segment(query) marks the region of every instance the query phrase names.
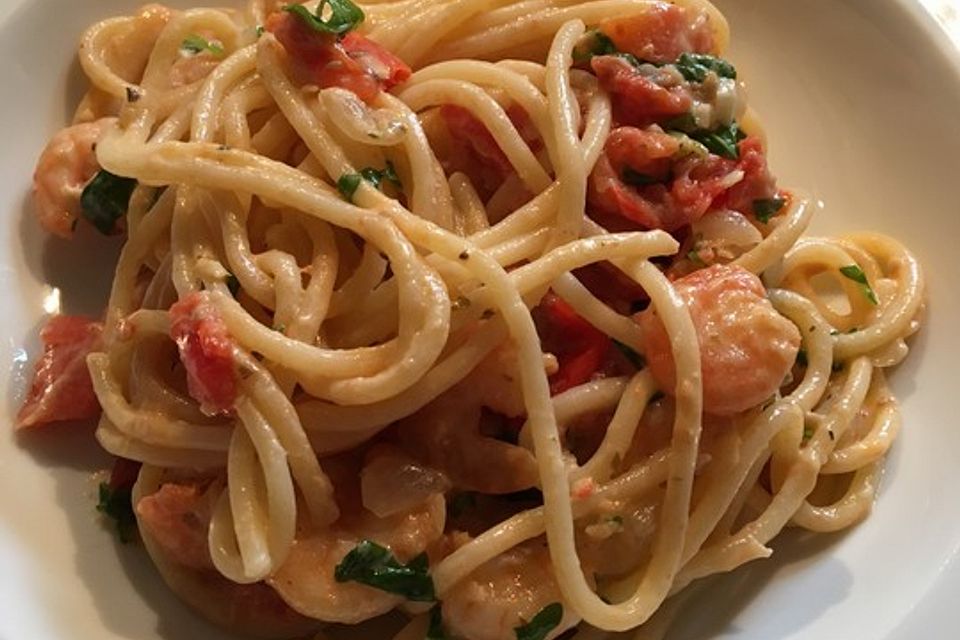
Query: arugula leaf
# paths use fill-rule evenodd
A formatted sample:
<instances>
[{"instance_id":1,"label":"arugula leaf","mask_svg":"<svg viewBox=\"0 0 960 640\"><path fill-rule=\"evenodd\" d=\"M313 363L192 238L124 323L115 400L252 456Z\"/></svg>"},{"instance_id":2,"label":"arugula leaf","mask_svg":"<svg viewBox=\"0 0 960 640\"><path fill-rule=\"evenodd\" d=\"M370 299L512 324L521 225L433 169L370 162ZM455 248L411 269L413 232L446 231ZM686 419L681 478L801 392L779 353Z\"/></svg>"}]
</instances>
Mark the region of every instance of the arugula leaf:
<instances>
[{"instance_id":1,"label":"arugula leaf","mask_svg":"<svg viewBox=\"0 0 960 640\"><path fill-rule=\"evenodd\" d=\"M97 510L114 521L119 539L123 543L132 542L137 526L132 504L130 488L111 488L109 484L104 482L99 485Z\"/></svg>"},{"instance_id":2,"label":"arugula leaf","mask_svg":"<svg viewBox=\"0 0 960 640\"><path fill-rule=\"evenodd\" d=\"M442 616L441 605L436 605L430 612L429 624L427 632L425 636L426 640L448 640L442 624Z\"/></svg>"},{"instance_id":3,"label":"arugula leaf","mask_svg":"<svg viewBox=\"0 0 960 640\"><path fill-rule=\"evenodd\" d=\"M552 603L543 608L537 615L526 624L515 628L515 632L517 640L544 640L550 632L560 624L563 616L563 606L559 603Z\"/></svg>"},{"instance_id":4,"label":"arugula leaf","mask_svg":"<svg viewBox=\"0 0 960 640\"><path fill-rule=\"evenodd\" d=\"M424 552L405 565L400 564L388 549L370 540L364 540L348 553L336 568L334 576L337 582L355 581L391 593L401 595L412 601L429 602L435 601L434 584L428 572L428 559Z\"/></svg>"},{"instance_id":5,"label":"arugula leaf","mask_svg":"<svg viewBox=\"0 0 960 640\"><path fill-rule=\"evenodd\" d=\"M858 265L850 265L839 268L840 273L849 279L861 285L861 288L866 298L874 305L878 305L879 301L865 274Z\"/></svg>"},{"instance_id":6,"label":"arugula leaf","mask_svg":"<svg viewBox=\"0 0 960 640\"><path fill-rule=\"evenodd\" d=\"M763 224L767 224L772 216L779 212L785 204L786 200L779 197L753 200L752 207L757 220Z\"/></svg>"},{"instance_id":7,"label":"arugula leaf","mask_svg":"<svg viewBox=\"0 0 960 640\"><path fill-rule=\"evenodd\" d=\"M627 166L623 171L621 177L624 183L633 186L645 186L660 183L661 181L650 175L639 172Z\"/></svg>"},{"instance_id":8,"label":"arugula leaf","mask_svg":"<svg viewBox=\"0 0 960 640\"><path fill-rule=\"evenodd\" d=\"M687 134L694 140L704 145L710 152L722 157L735 160L739 159L738 142L746 137L740 129L735 121L729 125L713 130L699 130Z\"/></svg>"},{"instance_id":9,"label":"arugula leaf","mask_svg":"<svg viewBox=\"0 0 960 640\"><path fill-rule=\"evenodd\" d=\"M198 54L204 51L208 51L216 56L223 56L225 52L222 46L211 42L199 35L194 34L190 34L181 42L181 49L194 54Z\"/></svg>"},{"instance_id":10,"label":"arugula leaf","mask_svg":"<svg viewBox=\"0 0 960 640\"><path fill-rule=\"evenodd\" d=\"M646 365L645 359L637 352L627 345L617 340L613 340L613 344L617 350L621 352L630 363L638 370L643 369Z\"/></svg>"},{"instance_id":11,"label":"arugula leaf","mask_svg":"<svg viewBox=\"0 0 960 640\"><path fill-rule=\"evenodd\" d=\"M341 36L357 28L366 18L361 8L349 0L321 0L314 16L305 6L298 4L285 5L284 10L301 18L309 27L318 32L337 36ZM323 17L328 6L329 14L325 21Z\"/></svg>"},{"instance_id":12,"label":"arugula leaf","mask_svg":"<svg viewBox=\"0 0 960 640\"><path fill-rule=\"evenodd\" d=\"M100 170L84 189L81 196L81 214L103 234L109 235L117 231L117 223L127 212L131 195L138 183L135 179L117 176L105 170Z\"/></svg>"},{"instance_id":13,"label":"arugula leaf","mask_svg":"<svg viewBox=\"0 0 960 640\"><path fill-rule=\"evenodd\" d=\"M674 65L687 81L696 82L703 82L706 78L708 72L712 71L722 78L736 79L737 75L735 67L726 60L705 54L683 52Z\"/></svg>"}]
</instances>

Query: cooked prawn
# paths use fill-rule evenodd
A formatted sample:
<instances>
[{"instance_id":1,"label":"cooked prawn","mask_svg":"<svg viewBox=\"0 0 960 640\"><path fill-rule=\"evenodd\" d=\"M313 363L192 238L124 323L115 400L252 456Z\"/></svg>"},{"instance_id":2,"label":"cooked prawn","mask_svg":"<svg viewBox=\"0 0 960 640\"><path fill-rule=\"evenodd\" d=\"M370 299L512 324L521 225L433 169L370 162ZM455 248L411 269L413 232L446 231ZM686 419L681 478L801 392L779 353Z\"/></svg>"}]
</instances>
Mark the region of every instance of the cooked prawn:
<instances>
[{"instance_id":1,"label":"cooked prawn","mask_svg":"<svg viewBox=\"0 0 960 640\"><path fill-rule=\"evenodd\" d=\"M97 121L74 125L63 129L54 135L40 156L34 173L33 188L34 211L40 223L47 231L64 238L71 238L80 212L80 198L84 188L100 168L95 155L96 144L106 129L112 125L116 118L103 118Z\"/></svg>"},{"instance_id":2,"label":"cooked prawn","mask_svg":"<svg viewBox=\"0 0 960 640\"><path fill-rule=\"evenodd\" d=\"M738 413L760 404L777 391L796 359L801 340L798 328L777 312L766 297L763 285L758 277L743 268L729 265L713 265L678 280L673 284L689 308L700 344L704 411L722 415ZM661 321L652 308L637 315L637 320L643 329L646 346L646 357L654 377L664 391L672 394L675 386L675 367L668 337Z\"/></svg>"},{"instance_id":3,"label":"cooked prawn","mask_svg":"<svg viewBox=\"0 0 960 640\"><path fill-rule=\"evenodd\" d=\"M546 542L541 538L521 545L492 559L477 569L445 595L442 607L443 620L447 631L454 637L469 638L473 640L499 640L516 637L515 629L527 623L548 605L562 601L562 596L553 571ZM564 614L560 624L544 637L548 640L558 636L578 623L580 618L568 607L564 607Z\"/></svg>"}]
</instances>

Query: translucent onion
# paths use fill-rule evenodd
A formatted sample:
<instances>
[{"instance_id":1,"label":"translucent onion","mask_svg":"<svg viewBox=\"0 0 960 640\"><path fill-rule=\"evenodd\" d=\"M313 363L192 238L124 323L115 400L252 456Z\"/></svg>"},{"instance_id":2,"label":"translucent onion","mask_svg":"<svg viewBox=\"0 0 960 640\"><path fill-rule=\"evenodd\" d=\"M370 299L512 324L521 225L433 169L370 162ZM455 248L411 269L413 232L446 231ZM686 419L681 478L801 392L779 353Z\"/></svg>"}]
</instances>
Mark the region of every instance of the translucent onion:
<instances>
[{"instance_id":1,"label":"translucent onion","mask_svg":"<svg viewBox=\"0 0 960 640\"><path fill-rule=\"evenodd\" d=\"M445 475L438 471L420 464L409 457L393 449L377 449L370 457L361 474L361 494L364 507L379 517L384 518L400 512L408 511L420 504L434 494L443 493L451 488L451 484Z\"/></svg>"},{"instance_id":2,"label":"translucent onion","mask_svg":"<svg viewBox=\"0 0 960 640\"><path fill-rule=\"evenodd\" d=\"M363 102L353 92L338 88L328 88L320 92L320 99L330 118L331 122L347 136L356 142L379 146L393 146L401 143L407 133L407 125L399 114L388 109L373 109Z\"/></svg>"}]
</instances>

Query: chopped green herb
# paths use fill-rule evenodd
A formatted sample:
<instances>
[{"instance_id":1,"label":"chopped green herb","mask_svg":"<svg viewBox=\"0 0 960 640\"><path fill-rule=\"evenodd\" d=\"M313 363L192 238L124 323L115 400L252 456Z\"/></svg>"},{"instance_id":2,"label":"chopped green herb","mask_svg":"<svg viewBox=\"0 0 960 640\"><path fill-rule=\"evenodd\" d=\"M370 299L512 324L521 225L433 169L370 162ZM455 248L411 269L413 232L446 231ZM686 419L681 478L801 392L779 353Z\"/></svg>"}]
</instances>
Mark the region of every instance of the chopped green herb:
<instances>
[{"instance_id":1,"label":"chopped green herb","mask_svg":"<svg viewBox=\"0 0 960 640\"><path fill-rule=\"evenodd\" d=\"M429 624L427 632L425 636L426 640L447 640L447 637L443 628L441 606L437 604L430 612Z\"/></svg>"},{"instance_id":2,"label":"chopped green herb","mask_svg":"<svg viewBox=\"0 0 960 640\"><path fill-rule=\"evenodd\" d=\"M650 175L635 171L635 170L627 166L622 173L622 179L624 183L633 186L645 186L660 183L660 180Z\"/></svg>"},{"instance_id":3,"label":"chopped green herb","mask_svg":"<svg viewBox=\"0 0 960 640\"><path fill-rule=\"evenodd\" d=\"M471 492L464 492L456 495L448 502L447 509L449 515L454 518L458 517L466 511L475 507L477 503L475 494Z\"/></svg>"},{"instance_id":4,"label":"chopped green herb","mask_svg":"<svg viewBox=\"0 0 960 640\"><path fill-rule=\"evenodd\" d=\"M804 442L810 440L813 436L815 432L814 428L810 426L805 426L803 431L803 435L802 437Z\"/></svg>"},{"instance_id":5,"label":"chopped green herb","mask_svg":"<svg viewBox=\"0 0 960 640\"><path fill-rule=\"evenodd\" d=\"M223 56L225 52L222 46L211 42L199 35L191 34L184 39L181 44L181 49L194 54L198 54L204 51L207 51L218 57Z\"/></svg>"},{"instance_id":6,"label":"chopped green herb","mask_svg":"<svg viewBox=\"0 0 960 640\"><path fill-rule=\"evenodd\" d=\"M119 539L123 544L132 541L137 527L132 505L130 488L112 488L106 483L99 484L97 511L114 520Z\"/></svg>"},{"instance_id":7,"label":"chopped green herb","mask_svg":"<svg viewBox=\"0 0 960 640\"><path fill-rule=\"evenodd\" d=\"M138 182L134 179L117 176L105 170L100 170L84 189L81 196L81 214L102 233L108 235L117 231L117 223L127 212L131 195Z\"/></svg>"},{"instance_id":8,"label":"chopped green herb","mask_svg":"<svg viewBox=\"0 0 960 640\"><path fill-rule=\"evenodd\" d=\"M722 78L736 79L737 75L736 70L732 64L725 60L710 55L684 52L674 64L677 69L687 81L696 82L703 82L706 78L707 74L712 71Z\"/></svg>"},{"instance_id":9,"label":"chopped green herb","mask_svg":"<svg viewBox=\"0 0 960 640\"><path fill-rule=\"evenodd\" d=\"M738 142L746 137L740 129L735 121L730 124L710 131L700 130L687 134L694 140L702 144L712 153L722 157L735 160L739 158Z\"/></svg>"},{"instance_id":10,"label":"chopped green herb","mask_svg":"<svg viewBox=\"0 0 960 640\"><path fill-rule=\"evenodd\" d=\"M800 349L797 354L796 359L796 364L802 367L806 367L808 364L808 360L807 353L804 349Z\"/></svg>"},{"instance_id":11,"label":"chopped green herb","mask_svg":"<svg viewBox=\"0 0 960 640\"><path fill-rule=\"evenodd\" d=\"M363 179L362 175L355 173L341 175L337 182L337 187L343 197L348 201L353 202L353 198Z\"/></svg>"},{"instance_id":12,"label":"chopped green herb","mask_svg":"<svg viewBox=\"0 0 960 640\"><path fill-rule=\"evenodd\" d=\"M687 258L694 264L702 267L707 265L700 256L698 250L692 250L687 253Z\"/></svg>"},{"instance_id":13,"label":"chopped green herb","mask_svg":"<svg viewBox=\"0 0 960 640\"><path fill-rule=\"evenodd\" d=\"M403 187L392 163L387 161L385 169L381 170L371 167L364 168L360 171L360 175L366 180L372 184L375 188L380 189L382 181L386 180L394 184L399 189Z\"/></svg>"},{"instance_id":14,"label":"chopped green herb","mask_svg":"<svg viewBox=\"0 0 960 640\"><path fill-rule=\"evenodd\" d=\"M698 130L697 124L692 112L688 111L667 121L664 125L664 129L668 131L675 130L681 132L692 132Z\"/></svg>"},{"instance_id":15,"label":"chopped green herb","mask_svg":"<svg viewBox=\"0 0 960 640\"><path fill-rule=\"evenodd\" d=\"M573 58L576 63L588 63L594 56L611 55L617 55L619 52L612 40L607 35L600 31L595 29L586 32L573 50Z\"/></svg>"},{"instance_id":16,"label":"chopped green herb","mask_svg":"<svg viewBox=\"0 0 960 640\"><path fill-rule=\"evenodd\" d=\"M709 151L702 143L698 142L682 131L675 131L669 131L669 135L677 140L679 144L678 150L674 155L674 159L681 159L692 155L700 157L708 155Z\"/></svg>"},{"instance_id":17,"label":"chopped green herb","mask_svg":"<svg viewBox=\"0 0 960 640\"><path fill-rule=\"evenodd\" d=\"M538 614L526 624L515 628L515 632L517 640L544 640L549 634L554 629L560 624L563 616L563 606L559 603L552 603L543 608Z\"/></svg>"},{"instance_id":18,"label":"chopped green herb","mask_svg":"<svg viewBox=\"0 0 960 640\"><path fill-rule=\"evenodd\" d=\"M280 324L273 327L273 330L282 334L285 334L286 330L286 326L284 324Z\"/></svg>"},{"instance_id":19,"label":"chopped green herb","mask_svg":"<svg viewBox=\"0 0 960 640\"><path fill-rule=\"evenodd\" d=\"M233 297L236 297L241 287L240 283L237 277L233 274L229 274L225 280L225 283Z\"/></svg>"},{"instance_id":20,"label":"chopped green herb","mask_svg":"<svg viewBox=\"0 0 960 640\"><path fill-rule=\"evenodd\" d=\"M767 224L771 218L782 209L786 202L784 198L775 197L773 198L753 200L752 207L757 220L762 223Z\"/></svg>"},{"instance_id":21,"label":"chopped green herb","mask_svg":"<svg viewBox=\"0 0 960 640\"><path fill-rule=\"evenodd\" d=\"M431 602L435 600L434 584L428 572L429 569L427 555L422 553L405 565L399 563L388 549L369 540L364 540L346 555L341 563L336 567L334 576L337 582L355 581L391 593L403 596L412 601Z\"/></svg>"},{"instance_id":22,"label":"chopped green herb","mask_svg":"<svg viewBox=\"0 0 960 640\"><path fill-rule=\"evenodd\" d=\"M337 36L341 36L357 28L366 18L361 8L349 0L321 0L314 15L305 6L298 4L285 5L284 10L298 16L315 31ZM323 19L326 12L327 18Z\"/></svg>"},{"instance_id":23,"label":"chopped green herb","mask_svg":"<svg viewBox=\"0 0 960 640\"><path fill-rule=\"evenodd\" d=\"M849 265L839 269L840 273L849 279L859 284L866 298L874 305L878 305L879 301L865 274L858 265Z\"/></svg>"},{"instance_id":24,"label":"chopped green herb","mask_svg":"<svg viewBox=\"0 0 960 640\"><path fill-rule=\"evenodd\" d=\"M613 340L613 344L635 368L639 370L644 368L646 364L643 357L629 346L617 340Z\"/></svg>"},{"instance_id":25,"label":"chopped green herb","mask_svg":"<svg viewBox=\"0 0 960 640\"><path fill-rule=\"evenodd\" d=\"M256 37L258 38L262 36L265 32L265 27L262 25L257 25L256 30L255 28Z\"/></svg>"}]
</instances>

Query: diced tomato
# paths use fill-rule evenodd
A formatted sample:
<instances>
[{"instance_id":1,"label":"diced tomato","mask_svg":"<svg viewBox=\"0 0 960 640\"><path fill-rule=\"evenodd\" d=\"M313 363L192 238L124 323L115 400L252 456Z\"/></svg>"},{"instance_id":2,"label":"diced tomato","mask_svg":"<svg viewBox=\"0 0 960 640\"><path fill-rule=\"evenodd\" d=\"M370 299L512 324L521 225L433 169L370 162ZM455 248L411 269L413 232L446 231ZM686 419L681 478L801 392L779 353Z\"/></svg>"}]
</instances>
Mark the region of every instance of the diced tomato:
<instances>
[{"instance_id":1,"label":"diced tomato","mask_svg":"<svg viewBox=\"0 0 960 640\"><path fill-rule=\"evenodd\" d=\"M627 61L617 56L596 56L591 61L591 66L601 85L611 96L615 119L617 123L641 126L664 121L688 112L694 103L686 86L682 84L668 88L660 86L652 79L643 75Z\"/></svg>"},{"instance_id":2,"label":"diced tomato","mask_svg":"<svg viewBox=\"0 0 960 640\"><path fill-rule=\"evenodd\" d=\"M267 29L272 32L288 53L296 76L304 83L314 83L322 88L339 87L352 91L363 100L368 102L376 98L379 93L407 80L412 72L409 66L385 48L357 33L352 32L339 39L332 35L318 32L310 27L299 17L288 12L278 12L271 15L267 21Z\"/></svg>"},{"instance_id":3,"label":"diced tomato","mask_svg":"<svg viewBox=\"0 0 960 640\"><path fill-rule=\"evenodd\" d=\"M683 52L710 53L714 47L714 35L706 16L687 8L667 2L656 2L651 7L636 15L605 20L599 24L600 30L611 39L619 51L632 54L642 60L660 63L674 62Z\"/></svg>"},{"instance_id":4,"label":"diced tomato","mask_svg":"<svg viewBox=\"0 0 960 640\"><path fill-rule=\"evenodd\" d=\"M555 395L589 381L600 368L611 343L607 335L594 327L576 313L571 306L554 294L548 293L535 310L534 314L543 350L556 356L559 363L559 370L549 379L551 392Z\"/></svg>"},{"instance_id":5,"label":"diced tomato","mask_svg":"<svg viewBox=\"0 0 960 640\"><path fill-rule=\"evenodd\" d=\"M210 302L204 293L195 292L170 307L171 325L171 336L177 344L181 359L186 369L189 393L200 403L201 410L210 415L230 412L236 400L237 388L233 350L234 344L227 331L226 326L216 307Z\"/></svg>"},{"instance_id":6,"label":"diced tomato","mask_svg":"<svg viewBox=\"0 0 960 640\"><path fill-rule=\"evenodd\" d=\"M457 105L447 104L440 107L440 114L447 128L452 145L450 157L445 159L445 169L450 173L457 171L465 173L482 194L488 194L495 190L514 170L509 160L485 125L468 110ZM542 148L542 141L537 130L525 110L514 103L506 109L506 113L522 138L535 153Z\"/></svg>"},{"instance_id":7,"label":"diced tomato","mask_svg":"<svg viewBox=\"0 0 960 640\"><path fill-rule=\"evenodd\" d=\"M740 159L736 167L744 172L744 179L732 187L715 203L748 215L753 214L753 200L768 199L777 196L778 191L775 179L769 170L766 158L760 140L755 137L749 137L739 143Z\"/></svg>"},{"instance_id":8,"label":"diced tomato","mask_svg":"<svg viewBox=\"0 0 960 640\"><path fill-rule=\"evenodd\" d=\"M42 330L40 336L44 346L44 353L36 365L34 377L29 393L17 416L16 428L24 428L58 421L88 419L99 416L100 409L86 364L86 356L98 346L103 328L102 324L87 318L61 315L53 317Z\"/></svg>"},{"instance_id":9,"label":"diced tomato","mask_svg":"<svg viewBox=\"0 0 960 640\"><path fill-rule=\"evenodd\" d=\"M208 546L208 530L212 512L212 506L202 487L195 484L169 484L163 484L157 492L141 499L135 507L140 524L171 560L195 569L213 568Z\"/></svg>"},{"instance_id":10,"label":"diced tomato","mask_svg":"<svg viewBox=\"0 0 960 640\"><path fill-rule=\"evenodd\" d=\"M714 155L690 156L675 161L669 158L677 149L676 141L656 128L640 129L632 127L620 127L611 133L604 150L590 177L588 201L597 212L608 215L618 215L646 229L660 229L673 233L703 216L708 210L719 207L731 208L747 214L751 213L753 200L773 197L777 192L775 180L770 174L759 140L750 137L739 143L740 159L735 161ZM623 176L627 169L649 178L653 183L642 185L627 185ZM737 169L744 171L744 178L732 187L726 187L726 178Z\"/></svg>"}]
</instances>

